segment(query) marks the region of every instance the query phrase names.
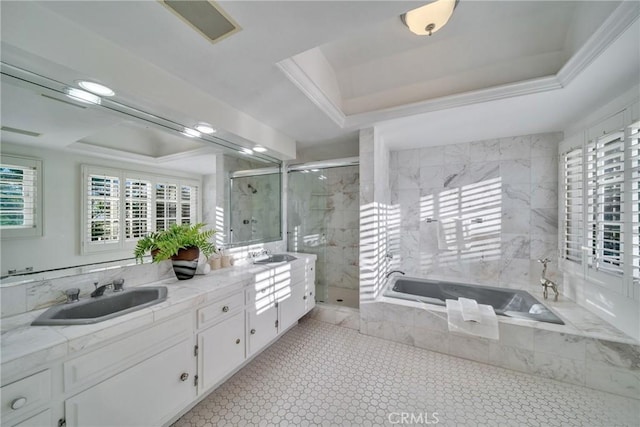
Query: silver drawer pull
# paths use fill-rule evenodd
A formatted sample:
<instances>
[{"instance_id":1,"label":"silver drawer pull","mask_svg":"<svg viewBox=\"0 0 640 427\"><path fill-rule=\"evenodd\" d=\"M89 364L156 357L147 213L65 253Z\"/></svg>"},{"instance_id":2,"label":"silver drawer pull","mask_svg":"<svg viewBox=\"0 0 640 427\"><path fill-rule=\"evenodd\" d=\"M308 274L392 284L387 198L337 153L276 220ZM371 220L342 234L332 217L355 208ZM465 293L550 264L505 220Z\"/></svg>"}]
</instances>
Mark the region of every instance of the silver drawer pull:
<instances>
[{"instance_id":1,"label":"silver drawer pull","mask_svg":"<svg viewBox=\"0 0 640 427\"><path fill-rule=\"evenodd\" d=\"M182 373L180 377L180 381L184 381L183 382L187 380L189 376L189 374L187 373Z\"/></svg>"},{"instance_id":2,"label":"silver drawer pull","mask_svg":"<svg viewBox=\"0 0 640 427\"><path fill-rule=\"evenodd\" d=\"M241 340L240 339L236 339L235 343L236 341L236 344L240 344Z\"/></svg>"},{"instance_id":3,"label":"silver drawer pull","mask_svg":"<svg viewBox=\"0 0 640 427\"><path fill-rule=\"evenodd\" d=\"M307 298L306 294L304 297L303 295L303 300L306 300Z\"/></svg>"},{"instance_id":4,"label":"silver drawer pull","mask_svg":"<svg viewBox=\"0 0 640 427\"><path fill-rule=\"evenodd\" d=\"M229 307L225 305L222 309L222 311L226 313L227 312L229 311Z\"/></svg>"},{"instance_id":5,"label":"silver drawer pull","mask_svg":"<svg viewBox=\"0 0 640 427\"><path fill-rule=\"evenodd\" d=\"M251 333L252 335L256 333L256 330L255 329L251 329L250 331L250 335Z\"/></svg>"},{"instance_id":6,"label":"silver drawer pull","mask_svg":"<svg viewBox=\"0 0 640 427\"><path fill-rule=\"evenodd\" d=\"M14 410L16 410L22 408L27 402L27 398L23 397L19 397L19 398L14 399L11 403L10 407Z\"/></svg>"}]
</instances>

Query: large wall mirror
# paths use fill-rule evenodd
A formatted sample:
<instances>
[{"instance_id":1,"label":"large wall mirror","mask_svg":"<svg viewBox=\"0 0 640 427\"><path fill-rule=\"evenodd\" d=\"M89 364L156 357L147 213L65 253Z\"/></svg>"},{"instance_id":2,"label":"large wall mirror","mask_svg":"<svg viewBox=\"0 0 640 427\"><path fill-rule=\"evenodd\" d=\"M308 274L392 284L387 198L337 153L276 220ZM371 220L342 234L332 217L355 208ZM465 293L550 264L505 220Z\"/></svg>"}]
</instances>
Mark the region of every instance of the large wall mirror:
<instances>
[{"instance_id":1,"label":"large wall mirror","mask_svg":"<svg viewBox=\"0 0 640 427\"><path fill-rule=\"evenodd\" d=\"M2 62L1 98L2 114L1 152L3 165L35 160L39 162L38 179L33 195L40 202L37 214L40 226L25 233L9 231L6 226L2 228L0 272L3 284L27 278L35 273L80 266L123 265L134 263L133 248L141 230L150 223L153 230L162 223L193 221L203 222L218 231L216 244L227 246L237 246L282 239L281 220L281 162L267 153L252 153L240 139L219 129L215 134L192 137L185 133L184 124L133 107L114 98L102 98L100 105L67 94L70 83L63 83ZM155 204L139 218L112 219L108 224L100 218L91 218L90 208L97 197L102 197L100 216L121 205L134 203L143 181L148 183ZM2 170L3 203L7 203L6 194L17 189L15 179L23 179L21 169L9 167ZM123 240L119 245L101 245L102 240L91 240L98 229L103 234L106 226L113 237ZM87 170L99 177L97 186L87 186ZM117 192L124 192L121 200L113 197ZM111 179L111 175L119 175L121 180ZM171 204L172 193L177 201ZM101 223L97 228L92 221Z\"/></svg>"}]
</instances>

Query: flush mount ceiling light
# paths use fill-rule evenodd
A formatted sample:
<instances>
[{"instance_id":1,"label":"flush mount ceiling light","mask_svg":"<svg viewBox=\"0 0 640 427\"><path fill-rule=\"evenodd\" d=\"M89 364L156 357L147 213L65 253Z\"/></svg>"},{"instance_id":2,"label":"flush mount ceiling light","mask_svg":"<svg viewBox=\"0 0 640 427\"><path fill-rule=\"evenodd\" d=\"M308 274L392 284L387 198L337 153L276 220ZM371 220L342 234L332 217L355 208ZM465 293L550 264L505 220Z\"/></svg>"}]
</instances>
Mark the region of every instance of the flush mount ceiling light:
<instances>
[{"instance_id":1,"label":"flush mount ceiling light","mask_svg":"<svg viewBox=\"0 0 640 427\"><path fill-rule=\"evenodd\" d=\"M263 147L259 145L256 145L253 150L257 152L262 153L267 151L267 148Z\"/></svg>"},{"instance_id":2,"label":"flush mount ceiling light","mask_svg":"<svg viewBox=\"0 0 640 427\"><path fill-rule=\"evenodd\" d=\"M216 128L215 130L211 125L207 123L201 122L194 126L195 129L200 132L206 134L212 134L216 132Z\"/></svg>"},{"instance_id":3,"label":"flush mount ceiling light","mask_svg":"<svg viewBox=\"0 0 640 427\"><path fill-rule=\"evenodd\" d=\"M108 87L98 83L89 81L85 81L81 80L76 83L82 88L90 92L100 96L106 96L108 97L116 95L114 91Z\"/></svg>"},{"instance_id":4,"label":"flush mount ceiling light","mask_svg":"<svg viewBox=\"0 0 640 427\"><path fill-rule=\"evenodd\" d=\"M202 136L200 135L202 134L198 131L194 129L188 128L185 127L183 132L180 132L184 135L193 138Z\"/></svg>"},{"instance_id":5,"label":"flush mount ceiling light","mask_svg":"<svg viewBox=\"0 0 640 427\"><path fill-rule=\"evenodd\" d=\"M403 22L414 34L421 35L431 35L442 28L449 20L459 0L437 0L421 7L412 10L401 16Z\"/></svg>"},{"instance_id":6,"label":"flush mount ceiling light","mask_svg":"<svg viewBox=\"0 0 640 427\"><path fill-rule=\"evenodd\" d=\"M100 105L101 103L101 98L94 94L80 89L67 87L65 90L66 95L71 98L75 100L80 102L93 104Z\"/></svg>"},{"instance_id":7,"label":"flush mount ceiling light","mask_svg":"<svg viewBox=\"0 0 640 427\"><path fill-rule=\"evenodd\" d=\"M249 155L253 154L253 150L246 148L241 148L243 149L239 152L243 154Z\"/></svg>"}]
</instances>

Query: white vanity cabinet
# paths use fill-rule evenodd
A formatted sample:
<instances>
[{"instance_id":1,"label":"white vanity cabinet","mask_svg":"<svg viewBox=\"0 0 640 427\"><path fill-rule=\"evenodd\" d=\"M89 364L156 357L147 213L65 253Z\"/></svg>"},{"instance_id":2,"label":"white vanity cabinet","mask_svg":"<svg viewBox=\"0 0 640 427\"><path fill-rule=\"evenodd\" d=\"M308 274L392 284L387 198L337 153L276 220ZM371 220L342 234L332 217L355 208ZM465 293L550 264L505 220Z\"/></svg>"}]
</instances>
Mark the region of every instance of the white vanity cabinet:
<instances>
[{"instance_id":1,"label":"white vanity cabinet","mask_svg":"<svg viewBox=\"0 0 640 427\"><path fill-rule=\"evenodd\" d=\"M315 267L313 263L304 263L306 264L293 269L291 273L291 285L282 287L276 291L276 299L279 310L279 329L282 331L286 330L312 309L315 305L315 297L314 293L315 285Z\"/></svg>"},{"instance_id":2,"label":"white vanity cabinet","mask_svg":"<svg viewBox=\"0 0 640 427\"><path fill-rule=\"evenodd\" d=\"M245 339L244 290L219 300L208 306L198 310L198 326L200 331L197 335L198 346L196 350L198 358L198 393L206 392L222 380L242 364L245 359Z\"/></svg>"},{"instance_id":3,"label":"white vanity cabinet","mask_svg":"<svg viewBox=\"0 0 640 427\"><path fill-rule=\"evenodd\" d=\"M296 262L285 264L272 268L267 272L257 275L255 284L248 292L247 322L248 340L247 352L249 356L255 353L277 337L279 333L287 330L315 306L314 290L315 286L315 261L304 259Z\"/></svg>"},{"instance_id":4,"label":"white vanity cabinet","mask_svg":"<svg viewBox=\"0 0 640 427\"><path fill-rule=\"evenodd\" d=\"M49 410L43 410L49 403L52 394L51 373L49 369L47 369L6 385L1 388L1 424L4 426L22 426L37 425L46 419L48 421L39 425L46 425L51 423ZM36 415L32 415L34 411L42 411Z\"/></svg>"},{"instance_id":5,"label":"white vanity cabinet","mask_svg":"<svg viewBox=\"0 0 640 427\"><path fill-rule=\"evenodd\" d=\"M196 395L191 366L193 357L192 340L187 338L150 358L112 377L65 401L66 425L70 427L81 426L158 426L168 421L194 399Z\"/></svg>"},{"instance_id":6,"label":"white vanity cabinet","mask_svg":"<svg viewBox=\"0 0 640 427\"><path fill-rule=\"evenodd\" d=\"M194 353L193 324L193 313L184 315L156 324L151 327L102 347L69 360L63 363L65 394L69 395L64 402L66 426L113 426L117 425L138 426L162 425L196 398L196 359Z\"/></svg>"}]
</instances>

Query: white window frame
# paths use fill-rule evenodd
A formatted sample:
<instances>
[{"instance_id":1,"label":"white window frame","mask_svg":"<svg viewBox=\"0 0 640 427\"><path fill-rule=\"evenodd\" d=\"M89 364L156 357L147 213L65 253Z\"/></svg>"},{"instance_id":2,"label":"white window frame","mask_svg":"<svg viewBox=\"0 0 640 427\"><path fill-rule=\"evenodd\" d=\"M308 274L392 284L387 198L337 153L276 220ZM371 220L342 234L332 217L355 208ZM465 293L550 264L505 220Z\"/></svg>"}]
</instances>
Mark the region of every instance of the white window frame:
<instances>
[{"instance_id":1,"label":"white window frame","mask_svg":"<svg viewBox=\"0 0 640 427\"><path fill-rule=\"evenodd\" d=\"M25 238L43 236L43 219L44 215L43 200L43 164L42 160L38 159L6 154L2 154L0 162L3 165L34 169L35 178L35 184L31 189L35 194L32 196L33 200L33 209L32 214L34 218L32 226L14 227L0 227L0 232L2 239Z\"/></svg>"},{"instance_id":2,"label":"white window frame","mask_svg":"<svg viewBox=\"0 0 640 427\"><path fill-rule=\"evenodd\" d=\"M565 272L580 277L589 282L629 297L637 299L638 289L637 280L634 286L631 243L638 235L633 233L632 214L631 167L630 144L630 125L635 122L631 109L626 109L602 121L586 131L579 137L563 143L561 151L561 171L559 175L561 232L560 253L560 265ZM624 250L622 259L623 263L622 275L598 270L588 263L590 256L587 241L591 235L588 226L589 222L587 174L587 146L595 139L605 134L612 133L624 128L624 188L621 201L622 207L622 230ZM567 231L566 217L566 207L564 195L564 167L562 160L565 154L577 148L582 148L583 162L583 216L582 223L583 231L582 258L580 263L565 258L565 241L564 236Z\"/></svg>"},{"instance_id":3,"label":"white window frame","mask_svg":"<svg viewBox=\"0 0 640 427\"><path fill-rule=\"evenodd\" d=\"M156 232L156 201L155 197L156 183L176 185L178 189L177 218L178 223L182 222L180 206L180 191L183 186L196 187L196 208L194 214L193 222L200 222L202 209L201 192L201 181L182 177L153 174L129 170L102 167L91 165L82 165L82 208L81 215L82 221L81 244L81 251L82 255L114 251L133 250L137 242L137 238L126 239L126 180L133 180L149 181L151 188L149 214L150 225L149 232ZM105 175L118 177L120 184L119 200L120 200L118 213L119 223L118 237L115 241L94 243L90 240L88 212L89 214L88 180L90 175Z\"/></svg>"}]
</instances>

